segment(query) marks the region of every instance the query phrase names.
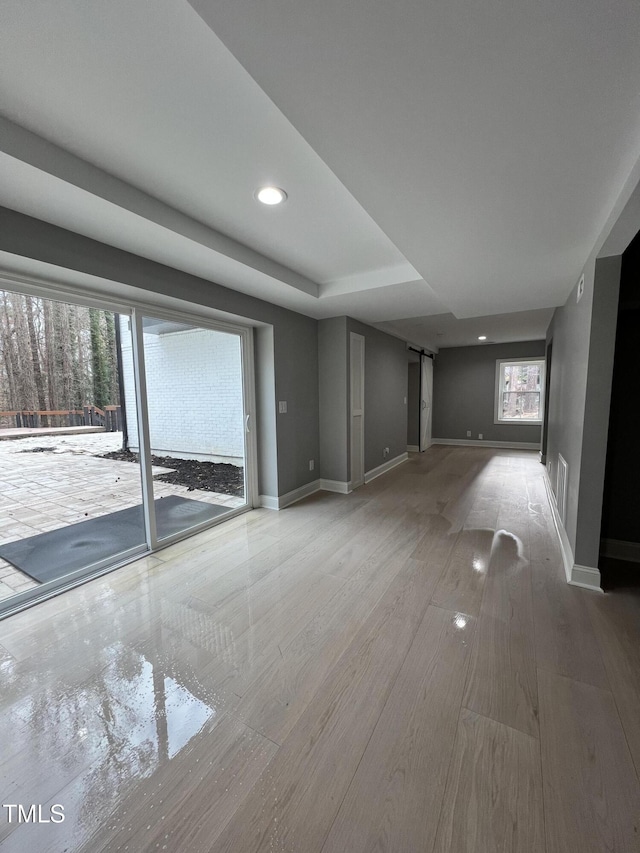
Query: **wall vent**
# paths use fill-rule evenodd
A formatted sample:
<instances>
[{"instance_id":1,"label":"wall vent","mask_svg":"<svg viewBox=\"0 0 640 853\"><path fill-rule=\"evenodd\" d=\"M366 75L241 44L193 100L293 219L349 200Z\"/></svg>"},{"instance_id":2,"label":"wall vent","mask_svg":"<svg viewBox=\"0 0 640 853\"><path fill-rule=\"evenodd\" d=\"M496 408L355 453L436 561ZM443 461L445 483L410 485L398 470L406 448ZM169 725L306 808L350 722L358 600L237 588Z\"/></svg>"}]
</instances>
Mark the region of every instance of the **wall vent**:
<instances>
[{"instance_id":1,"label":"wall vent","mask_svg":"<svg viewBox=\"0 0 640 853\"><path fill-rule=\"evenodd\" d=\"M559 515L563 525L565 525L566 513L566 493L568 473L568 468L566 460L558 453L557 479L556 486L556 503Z\"/></svg>"}]
</instances>

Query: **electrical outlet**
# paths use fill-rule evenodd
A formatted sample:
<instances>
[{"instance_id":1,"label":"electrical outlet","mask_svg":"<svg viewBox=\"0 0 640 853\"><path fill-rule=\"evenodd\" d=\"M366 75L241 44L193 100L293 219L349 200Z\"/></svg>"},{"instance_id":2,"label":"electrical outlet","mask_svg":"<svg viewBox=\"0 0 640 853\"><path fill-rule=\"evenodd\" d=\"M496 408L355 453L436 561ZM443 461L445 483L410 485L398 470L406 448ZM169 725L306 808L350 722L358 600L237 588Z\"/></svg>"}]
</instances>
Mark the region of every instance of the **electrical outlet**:
<instances>
[{"instance_id":1,"label":"electrical outlet","mask_svg":"<svg viewBox=\"0 0 640 853\"><path fill-rule=\"evenodd\" d=\"M282 414L287 413L287 402L285 401L279 401L278 405L279 409L278 407L279 414Z\"/></svg>"},{"instance_id":2,"label":"electrical outlet","mask_svg":"<svg viewBox=\"0 0 640 853\"><path fill-rule=\"evenodd\" d=\"M466 432L468 438L470 438L472 434L471 430L467 430L467 434Z\"/></svg>"},{"instance_id":3,"label":"electrical outlet","mask_svg":"<svg viewBox=\"0 0 640 853\"><path fill-rule=\"evenodd\" d=\"M481 440L483 439L483 434L481 433L478 434L478 439Z\"/></svg>"},{"instance_id":4,"label":"electrical outlet","mask_svg":"<svg viewBox=\"0 0 640 853\"><path fill-rule=\"evenodd\" d=\"M405 395L404 400L404 405L408 404L407 403L407 398Z\"/></svg>"},{"instance_id":5,"label":"electrical outlet","mask_svg":"<svg viewBox=\"0 0 640 853\"><path fill-rule=\"evenodd\" d=\"M314 460L312 459L310 460L309 461L309 470L312 471L314 470L315 464Z\"/></svg>"}]
</instances>

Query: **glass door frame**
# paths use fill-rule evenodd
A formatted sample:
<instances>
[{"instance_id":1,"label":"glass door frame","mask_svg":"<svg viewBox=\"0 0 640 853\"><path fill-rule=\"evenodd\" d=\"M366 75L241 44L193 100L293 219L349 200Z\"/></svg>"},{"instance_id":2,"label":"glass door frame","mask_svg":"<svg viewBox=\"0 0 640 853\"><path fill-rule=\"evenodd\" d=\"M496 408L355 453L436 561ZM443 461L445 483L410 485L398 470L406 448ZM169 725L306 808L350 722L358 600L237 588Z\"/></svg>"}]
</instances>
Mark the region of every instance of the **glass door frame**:
<instances>
[{"instance_id":1,"label":"glass door frame","mask_svg":"<svg viewBox=\"0 0 640 853\"><path fill-rule=\"evenodd\" d=\"M252 328L234 324L210 321L190 314L177 311L168 311L149 306L144 308L134 307L131 311L131 323L134 371L144 512L146 534L151 553L204 530L253 508L257 502L257 448L255 428L255 391ZM143 333L143 319L146 315L156 319L194 324L203 329L237 335L240 339L242 368L242 385L244 436L244 472L245 504L215 519L199 523L183 531L158 539L154 504L150 432Z\"/></svg>"},{"instance_id":2,"label":"glass door frame","mask_svg":"<svg viewBox=\"0 0 640 853\"><path fill-rule=\"evenodd\" d=\"M255 374L252 326L221 321L189 311L167 309L149 302L134 300L115 301L106 294L62 283L6 272L0 268L0 289L46 299L106 310L130 318L131 329L141 480L141 494L145 525L146 543L72 572L62 577L9 597L0 603L0 620L81 584L122 567L134 561L244 513L258 505ZM158 540L155 521L146 384L142 322L143 316L189 323L199 328L239 335L241 346L244 424L244 462L245 504L219 516Z\"/></svg>"}]
</instances>

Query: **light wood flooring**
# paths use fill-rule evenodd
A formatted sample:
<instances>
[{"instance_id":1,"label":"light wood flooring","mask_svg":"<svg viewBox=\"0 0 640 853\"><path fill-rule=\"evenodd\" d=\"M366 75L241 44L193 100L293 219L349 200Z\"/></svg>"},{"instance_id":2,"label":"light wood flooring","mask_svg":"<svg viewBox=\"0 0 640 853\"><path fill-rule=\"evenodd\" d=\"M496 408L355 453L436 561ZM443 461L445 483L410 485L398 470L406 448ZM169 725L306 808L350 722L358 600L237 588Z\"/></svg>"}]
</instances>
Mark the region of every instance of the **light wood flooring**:
<instances>
[{"instance_id":1,"label":"light wood flooring","mask_svg":"<svg viewBox=\"0 0 640 853\"><path fill-rule=\"evenodd\" d=\"M281 512L256 510L0 623L0 792L2 803L41 804L46 818L53 803L65 806L64 823L17 825L0 813L1 851L84 851L272 853L603 853L640 851L640 596L627 589L604 595L567 586L537 455L525 452L435 447L348 496L320 493Z\"/></svg>"}]
</instances>

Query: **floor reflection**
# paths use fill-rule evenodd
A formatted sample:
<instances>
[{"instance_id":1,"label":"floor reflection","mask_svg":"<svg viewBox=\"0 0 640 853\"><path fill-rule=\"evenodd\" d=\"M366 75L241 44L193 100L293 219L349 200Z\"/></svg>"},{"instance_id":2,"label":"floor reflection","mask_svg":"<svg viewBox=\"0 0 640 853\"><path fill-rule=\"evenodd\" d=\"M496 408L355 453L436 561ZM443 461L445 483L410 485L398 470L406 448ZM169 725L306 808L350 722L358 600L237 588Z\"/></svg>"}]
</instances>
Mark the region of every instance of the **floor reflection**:
<instances>
[{"instance_id":1,"label":"floor reflection","mask_svg":"<svg viewBox=\"0 0 640 853\"><path fill-rule=\"evenodd\" d=\"M1 780L4 802L49 804L60 803L65 807L65 821L55 826L31 824L19 826L3 823L0 827L1 850L63 850L72 840L76 844L89 836L97 824L116 811L123 812L127 791L136 783L151 776L162 766L176 757L208 723L216 718L218 709L193 693L167 661L164 667L159 660L151 661L138 650L117 643L104 650L106 665L80 685L50 684L16 701L9 711L14 724L8 755L3 755ZM31 768L28 777L23 776L25 767ZM41 769L34 779L33 766Z\"/></svg>"}]
</instances>

